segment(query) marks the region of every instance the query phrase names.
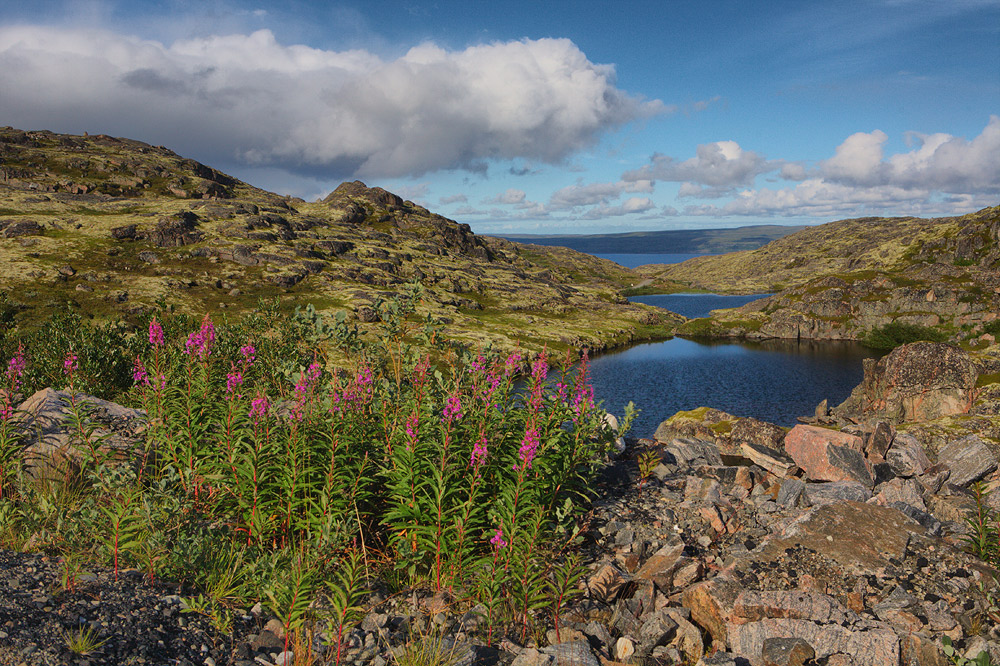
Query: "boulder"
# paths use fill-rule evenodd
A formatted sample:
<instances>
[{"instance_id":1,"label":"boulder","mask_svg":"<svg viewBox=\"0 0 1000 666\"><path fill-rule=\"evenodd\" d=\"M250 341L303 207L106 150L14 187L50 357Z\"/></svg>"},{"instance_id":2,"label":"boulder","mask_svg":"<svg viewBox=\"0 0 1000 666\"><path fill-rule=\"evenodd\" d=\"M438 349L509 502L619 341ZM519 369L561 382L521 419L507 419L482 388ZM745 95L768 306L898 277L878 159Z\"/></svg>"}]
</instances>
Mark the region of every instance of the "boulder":
<instances>
[{"instance_id":1,"label":"boulder","mask_svg":"<svg viewBox=\"0 0 1000 666\"><path fill-rule=\"evenodd\" d=\"M981 479L997 469L998 463L997 458L983 440L973 434L948 443L938 452L938 463L946 465L950 471L949 483L958 486L965 486Z\"/></svg>"},{"instance_id":2,"label":"boulder","mask_svg":"<svg viewBox=\"0 0 1000 666\"><path fill-rule=\"evenodd\" d=\"M803 666L816 657L815 651L809 643L800 638L771 638L765 640L762 648L761 659L765 666Z\"/></svg>"},{"instance_id":3,"label":"boulder","mask_svg":"<svg viewBox=\"0 0 1000 666\"><path fill-rule=\"evenodd\" d=\"M855 664L859 666L882 666L899 663L899 639L891 628L879 626L868 630L856 631L834 624L822 625L805 620L789 619L767 619L740 625L729 624L729 648L735 655L744 657L756 666L764 663L762 657L765 644L769 639L795 637L807 643L814 649L816 657L822 659L839 653L852 655Z\"/></svg>"},{"instance_id":4,"label":"boulder","mask_svg":"<svg viewBox=\"0 0 1000 666\"><path fill-rule=\"evenodd\" d=\"M872 497L872 493L867 486L856 481L838 481L825 483L811 483L805 484L804 495L809 504L815 506L847 501L858 502L865 502Z\"/></svg>"},{"instance_id":5,"label":"boulder","mask_svg":"<svg viewBox=\"0 0 1000 666\"><path fill-rule=\"evenodd\" d=\"M64 480L77 464L89 453L90 445L80 440L79 434L71 431L66 425L72 413L72 402L76 404L93 430L89 435L90 440L101 455L120 457L137 443L146 425L146 417L143 411L129 408L85 394L45 388L32 395L19 406L15 428L20 434L21 455L25 471L32 478L51 481Z\"/></svg>"},{"instance_id":6,"label":"boulder","mask_svg":"<svg viewBox=\"0 0 1000 666\"><path fill-rule=\"evenodd\" d=\"M869 488L874 487L874 478L869 464L862 452L863 440L857 436L813 426L798 425L789 432L784 441L785 450L799 467L805 471L809 479L823 481L856 481Z\"/></svg>"},{"instance_id":7,"label":"boulder","mask_svg":"<svg viewBox=\"0 0 1000 666\"><path fill-rule=\"evenodd\" d=\"M942 343L918 342L901 346L877 361L865 359L863 382L854 389L850 397L834 410L835 415L848 418L881 419L895 423L932 420L949 415L967 413L971 407L975 396L978 372L974 362L966 352L954 346Z\"/></svg>"},{"instance_id":8,"label":"boulder","mask_svg":"<svg viewBox=\"0 0 1000 666\"><path fill-rule=\"evenodd\" d=\"M781 451L761 444L745 441L740 443L740 451L746 458L779 478L787 476L796 466L794 461L787 455Z\"/></svg>"},{"instance_id":9,"label":"boulder","mask_svg":"<svg viewBox=\"0 0 1000 666\"><path fill-rule=\"evenodd\" d=\"M887 462L895 475L901 477L910 477L922 475L931 465L922 445L914 436L907 433L899 433L894 438L892 443L885 456Z\"/></svg>"}]
</instances>

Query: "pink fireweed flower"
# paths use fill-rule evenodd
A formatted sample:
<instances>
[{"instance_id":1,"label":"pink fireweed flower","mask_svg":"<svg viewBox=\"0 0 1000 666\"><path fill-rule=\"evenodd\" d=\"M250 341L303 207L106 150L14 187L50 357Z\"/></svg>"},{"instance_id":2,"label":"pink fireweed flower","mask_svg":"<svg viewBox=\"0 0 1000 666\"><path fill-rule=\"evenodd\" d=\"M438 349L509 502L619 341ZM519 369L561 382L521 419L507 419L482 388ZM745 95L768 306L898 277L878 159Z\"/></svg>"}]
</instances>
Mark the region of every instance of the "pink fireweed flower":
<instances>
[{"instance_id":1,"label":"pink fireweed flower","mask_svg":"<svg viewBox=\"0 0 1000 666\"><path fill-rule=\"evenodd\" d=\"M139 356L136 356L133 366L133 380L135 385L148 386L150 385L150 379L147 371Z\"/></svg>"},{"instance_id":2,"label":"pink fireweed flower","mask_svg":"<svg viewBox=\"0 0 1000 666\"><path fill-rule=\"evenodd\" d=\"M10 421L13 415L13 411L11 406L6 399L2 402L0 402L0 422L5 422Z\"/></svg>"},{"instance_id":3,"label":"pink fireweed flower","mask_svg":"<svg viewBox=\"0 0 1000 666\"><path fill-rule=\"evenodd\" d=\"M470 464L478 477L479 474L479 469L486 461L488 454L488 441L484 434L475 444L471 454Z\"/></svg>"},{"instance_id":4,"label":"pink fireweed flower","mask_svg":"<svg viewBox=\"0 0 1000 666\"><path fill-rule=\"evenodd\" d=\"M494 547L496 551L500 551L509 544L503 539L503 533L501 528L496 528L494 536L490 540L490 544Z\"/></svg>"},{"instance_id":5,"label":"pink fireweed flower","mask_svg":"<svg viewBox=\"0 0 1000 666\"><path fill-rule=\"evenodd\" d=\"M459 395L448 396L446 401L446 405L443 411L443 421L450 423L456 420L461 419L462 415L462 407Z\"/></svg>"},{"instance_id":6,"label":"pink fireweed flower","mask_svg":"<svg viewBox=\"0 0 1000 666\"><path fill-rule=\"evenodd\" d=\"M536 456L539 443L539 431L535 428L528 428L522 441L519 449L518 456L521 462L520 465L515 464L514 470L527 470L531 468L532 463Z\"/></svg>"},{"instance_id":7,"label":"pink fireweed flower","mask_svg":"<svg viewBox=\"0 0 1000 666\"><path fill-rule=\"evenodd\" d=\"M518 352L512 352L505 361L505 376L509 377L519 369L523 356Z\"/></svg>"},{"instance_id":8,"label":"pink fireweed flower","mask_svg":"<svg viewBox=\"0 0 1000 666\"><path fill-rule=\"evenodd\" d=\"M471 374L479 372L483 372L485 368L485 364L486 360L484 356L478 355L476 359L470 363L468 371Z\"/></svg>"},{"instance_id":9,"label":"pink fireweed flower","mask_svg":"<svg viewBox=\"0 0 1000 666\"><path fill-rule=\"evenodd\" d=\"M27 364L23 351L23 346L19 344L17 351L10 360L6 371L6 375L9 381L12 391L16 391L21 385L21 380L26 370Z\"/></svg>"},{"instance_id":10,"label":"pink fireweed flower","mask_svg":"<svg viewBox=\"0 0 1000 666\"><path fill-rule=\"evenodd\" d=\"M419 434L418 426L419 426L419 415L413 412L408 418L406 422L405 430L408 440L406 447L408 451L412 451Z\"/></svg>"},{"instance_id":11,"label":"pink fireweed flower","mask_svg":"<svg viewBox=\"0 0 1000 666\"><path fill-rule=\"evenodd\" d=\"M536 383L544 383L548 373L549 367L546 355L543 353L532 365L532 380Z\"/></svg>"},{"instance_id":12,"label":"pink fireweed flower","mask_svg":"<svg viewBox=\"0 0 1000 666\"><path fill-rule=\"evenodd\" d=\"M154 317L150 322L148 332L148 336L149 344L154 347L159 347L164 345L164 335L162 327Z\"/></svg>"},{"instance_id":13,"label":"pink fireweed flower","mask_svg":"<svg viewBox=\"0 0 1000 666\"><path fill-rule=\"evenodd\" d=\"M207 359L211 352L211 346L215 339L215 331L214 326L208 315L206 315L198 332L194 332L190 334L185 344L184 354L197 356L199 360L203 360Z\"/></svg>"},{"instance_id":14,"label":"pink fireweed flower","mask_svg":"<svg viewBox=\"0 0 1000 666\"><path fill-rule=\"evenodd\" d=\"M591 385L584 384L578 388L574 398L573 408L577 416L581 415L594 405L593 396L593 389Z\"/></svg>"},{"instance_id":15,"label":"pink fireweed flower","mask_svg":"<svg viewBox=\"0 0 1000 666\"><path fill-rule=\"evenodd\" d=\"M240 395L236 393L236 389L242 385L244 380L243 374L241 370L236 370L235 367L233 372L227 373L227 382L226 387L227 399L229 399L235 395L238 399Z\"/></svg>"},{"instance_id":16,"label":"pink fireweed flower","mask_svg":"<svg viewBox=\"0 0 1000 666\"><path fill-rule=\"evenodd\" d=\"M560 402L565 402L567 398L569 388L565 383L559 382L556 386Z\"/></svg>"},{"instance_id":17,"label":"pink fireweed flower","mask_svg":"<svg viewBox=\"0 0 1000 666\"><path fill-rule=\"evenodd\" d=\"M74 371L78 370L79 367L78 362L78 357L71 352L67 352L63 364L63 370L64 374L71 376Z\"/></svg>"},{"instance_id":18,"label":"pink fireweed flower","mask_svg":"<svg viewBox=\"0 0 1000 666\"><path fill-rule=\"evenodd\" d=\"M254 364L256 351L252 345L248 344L239 349L242 358L241 364L245 370Z\"/></svg>"},{"instance_id":19,"label":"pink fireweed flower","mask_svg":"<svg viewBox=\"0 0 1000 666\"><path fill-rule=\"evenodd\" d=\"M249 416L253 418L255 423L258 423L262 418L266 417L269 409L269 404L265 396L259 394L256 398L252 400Z\"/></svg>"},{"instance_id":20,"label":"pink fireweed flower","mask_svg":"<svg viewBox=\"0 0 1000 666\"><path fill-rule=\"evenodd\" d=\"M322 373L322 368L321 364L314 362L308 368L306 373L308 378L311 382L315 382L321 377Z\"/></svg>"}]
</instances>

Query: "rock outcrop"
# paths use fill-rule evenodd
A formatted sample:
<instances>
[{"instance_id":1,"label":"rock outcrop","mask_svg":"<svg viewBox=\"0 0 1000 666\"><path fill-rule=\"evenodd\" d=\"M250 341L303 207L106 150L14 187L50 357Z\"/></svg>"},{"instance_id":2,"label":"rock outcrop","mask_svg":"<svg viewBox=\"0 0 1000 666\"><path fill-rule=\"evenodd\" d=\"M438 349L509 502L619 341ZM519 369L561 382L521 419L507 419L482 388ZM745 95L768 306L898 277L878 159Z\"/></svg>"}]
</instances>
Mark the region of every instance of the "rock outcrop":
<instances>
[{"instance_id":1,"label":"rock outcrop","mask_svg":"<svg viewBox=\"0 0 1000 666\"><path fill-rule=\"evenodd\" d=\"M967 413L971 408L976 397L977 367L967 352L953 346L941 343L919 342L899 347L877 361L865 359L864 379L847 400L835 409L834 413L841 416L865 419L881 419L896 423L907 421L927 421L950 415Z\"/></svg>"}]
</instances>

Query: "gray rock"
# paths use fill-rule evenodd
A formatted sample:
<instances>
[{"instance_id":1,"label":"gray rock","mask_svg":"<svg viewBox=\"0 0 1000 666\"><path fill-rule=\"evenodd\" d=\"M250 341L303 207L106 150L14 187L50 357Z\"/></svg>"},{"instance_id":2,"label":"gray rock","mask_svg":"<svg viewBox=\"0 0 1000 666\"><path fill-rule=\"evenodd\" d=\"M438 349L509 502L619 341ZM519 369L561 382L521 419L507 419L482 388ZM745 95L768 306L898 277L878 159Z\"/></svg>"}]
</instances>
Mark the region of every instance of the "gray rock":
<instances>
[{"instance_id":1,"label":"gray rock","mask_svg":"<svg viewBox=\"0 0 1000 666\"><path fill-rule=\"evenodd\" d=\"M985 443L978 436L973 434L951 442L944 446L939 452L938 463L947 465L951 472L949 483L958 486L965 486L983 478L988 474L996 470L998 465L997 458Z\"/></svg>"},{"instance_id":2,"label":"gray rock","mask_svg":"<svg viewBox=\"0 0 1000 666\"><path fill-rule=\"evenodd\" d=\"M886 460L892 469L893 473L901 477L909 477L921 475L931 466L922 445L914 436L907 433L898 433L894 439L891 446L886 455Z\"/></svg>"},{"instance_id":3,"label":"gray rock","mask_svg":"<svg viewBox=\"0 0 1000 666\"><path fill-rule=\"evenodd\" d=\"M815 658L816 654L812 646L802 638L769 638L764 640L761 657L764 666L803 666L809 661Z\"/></svg>"},{"instance_id":4,"label":"gray rock","mask_svg":"<svg viewBox=\"0 0 1000 666\"><path fill-rule=\"evenodd\" d=\"M779 507L784 510L795 508L798 504L802 496L805 489L805 485L801 480L792 478L782 480L777 497L776 501Z\"/></svg>"},{"instance_id":5,"label":"gray rock","mask_svg":"<svg viewBox=\"0 0 1000 666\"><path fill-rule=\"evenodd\" d=\"M601 666L599 661L593 653L587 641L579 640L546 647L541 650L542 654L553 656L556 666Z\"/></svg>"},{"instance_id":6,"label":"gray rock","mask_svg":"<svg viewBox=\"0 0 1000 666\"><path fill-rule=\"evenodd\" d=\"M914 520L927 530L932 536L939 536L942 531L942 523L931 514L926 511L901 501L893 501L887 505L897 510Z\"/></svg>"},{"instance_id":7,"label":"gray rock","mask_svg":"<svg viewBox=\"0 0 1000 666\"><path fill-rule=\"evenodd\" d=\"M742 442L739 447L743 455L756 464L778 477L784 477L796 466L792 458L783 452L764 445L748 442Z\"/></svg>"},{"instance_id":8,"label":"gray rock","mask_svg":"<svg viewBox=\"0 0 1000 666\"><path fill-rule=\"evenodd\" d=\"M866 486L854 481L837 481L826 483L813 483L805 484L804 495L810 505L816 506L847 501L860 502L865 502L872 497L872 493Z\"/></svg>"}]
</instances>

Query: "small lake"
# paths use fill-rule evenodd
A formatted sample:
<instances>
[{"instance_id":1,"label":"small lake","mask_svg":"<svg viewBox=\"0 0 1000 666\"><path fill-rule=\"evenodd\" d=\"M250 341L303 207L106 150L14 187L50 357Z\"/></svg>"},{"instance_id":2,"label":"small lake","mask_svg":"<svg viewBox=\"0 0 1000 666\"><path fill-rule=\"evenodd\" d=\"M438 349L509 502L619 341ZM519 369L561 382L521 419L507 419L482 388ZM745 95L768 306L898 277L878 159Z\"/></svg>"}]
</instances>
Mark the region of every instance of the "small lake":
<instances>
[{"instance_id":1,"label":"small lake","mask_svg":"<svg viewBox=\"0 0 1000 666\"><path fill-rule=\"evenodd\" d=\"M750 416L784 426L794 425L798 416L813 416L816 405L825 398L832 407L843 401L863 377L862 359L881 355L855 342L775 340L757 342L701 341L676 338L666 341L639 345L617 352L608 353L591 360L590 374L596 400L603 400L605 409L620 417L630 399L642 410L633 423L631 437L651 437L660 422L679 411L705 406L717 408L737 416Z\"/></svg>"},{"instance_id":2,"label":"small lake","mask_svg":"<svg viewBox=\"0 0 1000 666\"><path fill-rule=\"evenodd\" d=\"M628 299L632 302L641 303L669 310L689 318L696 318L707 317L711 310L718 309L740 307L755 300L768 296L772 294L735 295L679 293L677 294L662 294L635 296Z\"/></svg>"},{"instance_id":3,"label":"small lake","mask_svg":"<svg viewBox=\"0 0 1000 666\"><path fill-rule=\"evenodd\" d=\"M706 255L700 254L668 253L645 254L625 253L590 253L594 256L610 260L618 264L627 268L634 268L641 265L652 264L669 264L680 263L692 258Z\"/></svg>"}]
</instances>

